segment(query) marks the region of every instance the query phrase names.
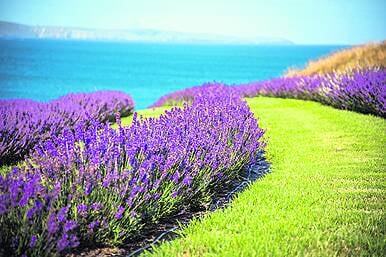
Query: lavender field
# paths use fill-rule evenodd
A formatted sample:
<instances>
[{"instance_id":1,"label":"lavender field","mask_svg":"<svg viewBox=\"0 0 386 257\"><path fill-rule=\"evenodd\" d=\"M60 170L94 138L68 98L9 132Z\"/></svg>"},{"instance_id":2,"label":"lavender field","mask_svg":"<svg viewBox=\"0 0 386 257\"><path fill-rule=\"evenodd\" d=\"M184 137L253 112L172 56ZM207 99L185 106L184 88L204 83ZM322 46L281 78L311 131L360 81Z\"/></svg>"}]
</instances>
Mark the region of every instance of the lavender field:
<instances>
[{"instance_id":1,"label":"lavender field","mask_svg":"<svg viewBox=\"0 0 386 257\"><path fill-rule=\"evenodd\" d=\"M248 0L231 1L211 0L144 0L138 1L108 0L10 0L0 2L0 257L277 257L386 256L386 1L375 0L335 1L282 0L278 1Z\"/></svg>"},{"instance_id":2,"label":"lavender field","mask_svg":"<svg viewBox=\"0 0 386 257\"><path fill-rule=\"evenodd\" d=\"M113 121L117 112L123 117L132 114L134 107L134 103L130 96L121 92L115 91L100 91L93 93L85 93L69 94L52 101L44 103L21 99L13 100L0 100L0 115L1 119L0 134L0 165L11 164L24 159L36 145L53 136L57 136L62 133L65 129L73 128L76 124L88 122L90 120L97 120L101 122Z\"/></svg>"},{"instance_id":3,"label":"lavender field","mask_svg":"<svg viewBox=\"0 0 386 257\"><path fill-rule=\"evenodd\" d=\"M338 108L385 117L386 113L386 73L383 67L364 70L355 70L348 73L282 78L242 85L227 86L219 83L210 83L180 91L163 97L152 106L183 104L168 111L157 118L138 118L136 112L130 127L121 126L120 117L133 114L134 104L130 96L119 92L100 92L89 94L71 94L47 103L41 103L25 100L1 101L0 113L2 120L0 129L1 137L1 164L17 164L0 177L0 237L1 254L36 256L46 256L56 253L69 253L74 249L93 245L122 246L137 236L150 225L177 214L205 209L215 195L240 176L243 168L254 163L258 153L265 149L264 132L243 98L247 97L264 96L313 100ZM118 123L117 130L110 127L111 121Z\"/></svg>"},{"instance_id":4,"label":"lavender field","mask_svg":"<svg viewBox=\"0 0 386 257\"><path fill-rule=\"evenodd\" d=\"M368 69L357 69L344 73L331 73L324 75L315 75L287 77L238 85L229 86L229 90L235 95L243 97L267 96L271 97L290 98L315 101L341 109L350 110L362 113L386 117L386 69L383 67ZM157 107L177 104L186 101L191 101L197 95L204 95L211 94L217 90L221 91L224 84L216 83L209 83L179 91L163 96L150 107Z\"/></svg>"},{"instance_id":5,"label":"lavender field","mask_svg":"<svg viewBox=\"0 0 386 257\"><path fill-rule=\"evenodd\" d=\"M175 108L156 119L137 119L135 113L132 127L120 127L116 130L94 118L103 117L102 122L107 120L108 115L105 111L117 112L117 121L119 125L119 111L133 108L128 98L119 98L108 108L95 108L99 111L92 116L87 113L75 120L67 116L68 112L59 113L64 121L76 121L61 128L61 134L57 131L48 131L45 137L34 138L37 142L29 158L0 178L1 197L0 202L1 244L5 252L38 256L68 251L79 246L98 244L121 245L139 233L144 226L169 216L206 205L218 187L223 187L239 176L241 168L252 163L258 153L264 146L262 139L264 132L257 123L245 102L225 90L205 96L195 98L192 104L183 108ZM36 123L36 130L44 129L39 119ZM94 106L85 104L85 111L93 111ZM24 137L20 137L21 143L16 146L22 149ZM122 105L120 100L126 100L130 107Z\"/></svg>"}]
</instances>

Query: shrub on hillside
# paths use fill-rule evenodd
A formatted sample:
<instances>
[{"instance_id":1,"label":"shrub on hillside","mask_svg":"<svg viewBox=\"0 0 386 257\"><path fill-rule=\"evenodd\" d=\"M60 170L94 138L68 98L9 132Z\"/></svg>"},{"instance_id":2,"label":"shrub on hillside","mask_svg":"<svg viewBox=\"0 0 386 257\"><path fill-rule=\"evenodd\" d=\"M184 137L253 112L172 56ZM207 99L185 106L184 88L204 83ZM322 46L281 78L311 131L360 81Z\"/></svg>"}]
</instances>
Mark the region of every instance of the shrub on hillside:
<instances>
[{"instance_id":1,"label":"shrub on hillside","mask_svg":"<svg viewBox=\"0 0 386 257\"><path fill-rule=\"evenodd\" d=\"M35 145L53 135L57 135L66 128L70 128L80 122L84 122L90 119L95 119L104 122L112 119L112 115L118 112L122 115L128 115L133 111L134 105L133 101L131 97L121 92L113 91L98 91L100 92L70 94L47 103L36 102L31 100L0 100L0 165L10 164L24 159Z\"/></svg>"}]
</instances>

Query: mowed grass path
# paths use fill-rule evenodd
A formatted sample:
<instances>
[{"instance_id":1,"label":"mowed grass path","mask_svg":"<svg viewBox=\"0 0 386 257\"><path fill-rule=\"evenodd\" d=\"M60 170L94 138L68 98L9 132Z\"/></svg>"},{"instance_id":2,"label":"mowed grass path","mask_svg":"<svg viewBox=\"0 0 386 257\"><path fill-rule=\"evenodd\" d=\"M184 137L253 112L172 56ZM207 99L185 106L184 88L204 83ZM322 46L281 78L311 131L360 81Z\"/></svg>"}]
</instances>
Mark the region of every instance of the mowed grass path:
<instances>
[{"instance_id":1,"label":"mowed grass path","mask_svg":"<svg viewBox=\"0 0 386 257\"><path fill-rule=\"evenodd\" d=\"M155 248L152 253L146 252L144 256L340 256L384 256L386 243L386 121L380 118L335 109L312 102L296 100L265 98L260 97L247 100L252 110L260 120L261 126L268 129L266 134L268 142L267 156L272 165L272 172L256 182L238 196L227 208L208 214L202 220L195 220L187 227L182 230L180 238L163 244ZM141 111L146 116L157 116L159 111Z\"/></svg>"}]
</instances>

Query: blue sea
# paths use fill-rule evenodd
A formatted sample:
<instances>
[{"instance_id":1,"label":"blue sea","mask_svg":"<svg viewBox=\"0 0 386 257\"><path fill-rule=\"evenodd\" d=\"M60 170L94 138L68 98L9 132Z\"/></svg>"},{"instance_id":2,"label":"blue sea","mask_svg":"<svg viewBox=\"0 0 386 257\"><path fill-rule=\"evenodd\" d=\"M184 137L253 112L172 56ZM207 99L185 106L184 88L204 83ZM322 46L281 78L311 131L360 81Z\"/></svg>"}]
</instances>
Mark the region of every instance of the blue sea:
<instances>
[{"instance_id":1,"label":"blue sea","mask_svg":"<svg viewBox=\"0 0 386 257\"><path fill-rule=\"evenodd\" d=\"M119 90L129 93L134 99L137 110L146 108L163 95L173 91L201 84L205 82L217 81L229 84L235 84L267 79L280 76L290 67L303 67L309 60L318 58L329 54L346 46L310 46L302 45L280 46L216 45L149 44L145 43L103 42L77 41L42 40L0 40L0 99L28 98L41 101L50 100L71 92L89 92L99 90Z\"/></svg>"}]
</instances>

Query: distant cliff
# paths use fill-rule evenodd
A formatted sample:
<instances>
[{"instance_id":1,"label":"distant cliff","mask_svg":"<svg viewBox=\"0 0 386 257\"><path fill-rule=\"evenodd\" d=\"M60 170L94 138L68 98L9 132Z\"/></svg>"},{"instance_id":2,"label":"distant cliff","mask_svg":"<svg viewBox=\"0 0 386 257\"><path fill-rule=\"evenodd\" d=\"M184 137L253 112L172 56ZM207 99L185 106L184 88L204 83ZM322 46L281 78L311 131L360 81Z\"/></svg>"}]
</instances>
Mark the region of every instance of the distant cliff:
<instances>
[{"instance_id":1,"label":"distant cliff","mask_svg":"<svg viewBox=\"0 0 386 257\"><path fill-rule=\"evenodd\" d=\"M294 44L290 41L285 39L275 38L254 37L248 38L243 38L228 36L207 34L189 33L143 29L114 30L98 29L77 28L69 27L41 26L29 26L21 24L0 21L0 38L18 38L53 39L76 40L94 40L117 41L145 42L184 43L203 43L236 44L282 44L280 45Z\"/></svg>"}]
</instances>

